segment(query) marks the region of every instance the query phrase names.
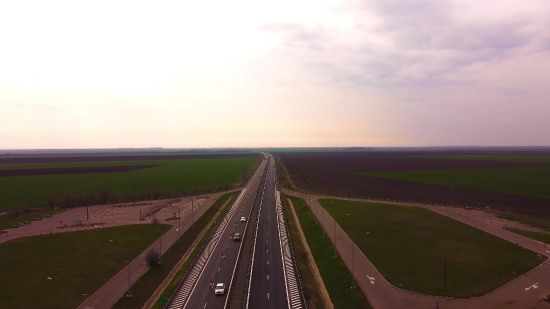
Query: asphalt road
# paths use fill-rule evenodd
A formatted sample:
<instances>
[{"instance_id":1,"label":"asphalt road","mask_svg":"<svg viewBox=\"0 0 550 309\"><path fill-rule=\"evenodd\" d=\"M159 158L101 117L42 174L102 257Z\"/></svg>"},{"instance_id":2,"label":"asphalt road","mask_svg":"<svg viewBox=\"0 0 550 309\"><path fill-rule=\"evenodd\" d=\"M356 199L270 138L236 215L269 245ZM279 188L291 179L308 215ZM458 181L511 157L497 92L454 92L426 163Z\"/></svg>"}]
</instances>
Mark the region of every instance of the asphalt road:
<instances>
[{"instance_id":1,"label":"asphalt road","mask_svg":"<svg viewBox=\"0 0 550 309\"><path fill-rule=\"evenodd\" d=\"M193 288L189 297L182 307L190 309L201 308L205 309L210 308L223 308L225 303L230 282L232 277L240 246L240 242L233 241L232 236L236 233L243 234L246 224L239 221L242 216L248 219L256 193L262 183L263 173L258 173L249 184L236 209L231 215L229 223L222 232L220 238L207 261L202 272ZM218 283L224 283L226 287L226 294L223 296L215 296L213 287ZM262 165L259 171L263 172Z\"/></svg>"},{"instance_id":2,"label":"asphalt road","mask_svg":"<svg viewBox=\"0 0 550 309\"><path fill-rule=\"evenodd\" d=\"M163 255L193 223L193 217L187 216L181 220L181 234L178 230L180 226L178 221L166 221L173 226L169 231L156 241L131 262L130 268L127 266L118 273L97 291L81 304L78 308L83 309L106 309L110 308L117 302L119 298L127 293L128 289L128 278L132 286L149 268L145 260L145 255L151 247L159 249L162 248ZM199 218L223 193L218 193L208 197L208 201L204 203L201 207L195 209L195 219Z\"/></svg>"},{"instance_id":3,"label":"asphalt road","mask_svg":"<svg viewBox=\"0 0 550 309\"><path fill-rule=\"evenodd\" d=\"M283 266L281 247L277 222L275 193L276 189L276 174L274 160L271 159L268 166L267 181L265 189L265 193L259 219L258 230L254 253L254 257L248 302L247 308L274 308L288 308L288 303L285 278Z\"/></svg>"}]
</instances>

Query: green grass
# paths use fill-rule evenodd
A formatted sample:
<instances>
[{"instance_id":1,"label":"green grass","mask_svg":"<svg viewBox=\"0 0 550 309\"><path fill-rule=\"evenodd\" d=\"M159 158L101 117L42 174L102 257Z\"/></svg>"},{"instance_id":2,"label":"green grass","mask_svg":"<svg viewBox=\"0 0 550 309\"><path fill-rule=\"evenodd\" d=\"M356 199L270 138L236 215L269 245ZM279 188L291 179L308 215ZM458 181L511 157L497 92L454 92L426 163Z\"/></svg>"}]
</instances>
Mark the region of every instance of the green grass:
<instances>
[{"instance_id":1,"label":"green grass","mask_svg":"<svg viewBox=\"0 0 550 309\"><path fill-rule=\"evenodd\" d=\"M56 197L57 205L61 204L66 193L85 197L89 189L91 195L98 196L102 190L109 189L123 199L131 198L133 190L133 183L135 179L137 192L158 189L176 192L188 191L194 188L202 189L207 187L214 188L235 182L242 174L246 170L259 159L253 156L253 158L207 159L179 160L122 162L100 162L71 164L52 164L51 167L69 166L93 166L126 165L161 164L160 166L134 171L119 173L76 174L6 177L0 177L0 212L22 206L43 207L48 197Z\"/></svg>"},{"instance_id":2,"label":"green grass","mask_svg":"<svg viewBox=\"0 0 550 309\"><path fill-rule=\"evenodd\" d=\"M296 260L297 268L299 272L302 283L304 295L309 296L309 300L307 302L307 307L310 309L318 309L325 308L324 303L319 290L312 270L309 261L304 245L300 237L299 231L290 207L291 207L287 199L283 197L282 199L282 203L285 209L286 215L288 222L289 238L291 242Z\"/></svg>"},{"instance_id":3,"label":"green grass","mask_svg":"<svg viewBox=\"0 0 550 309\"><path fill-rule=\"evenodd\" d=\"M312 213L304 200L293 196L283 195L283 199L290 198L297 214L302 229L306 238L308 244L334 307L335 309L362 308L372 308L361 289L350 289L352 278L351 273L341 258L339 254L335 254L335 250L330 240L324 234L313 213Z\"/></svg>"},{"instance_id":4,"label":"green grass","mask_svg":"<svg viewBox=\"0 0 550 309\"><path fill-rule=\"evenodd\" d=\"M226 201L229 201L224 210L232 204L240 192L235 192L222 195L217 200L192 226L185 231L181 237L181 242L174 243L162 257L163 263L147 270L147 272L135 282L132 288L133 297L130 298L122 296L112 308L116 309L125 308L142 308L158 287L181 259L186 252L199 235ZM188 263L194 258L194 254L202 244L199 243L182 269L186 269ZM167 300L170 294L165 292L162 296ZM161 308L157 301L155 307ZM176 275L176 279L182 270L180 270ZM220 214L224 214L223 210ZM206 233L206 237L210 234ZM181 272L180 279L183 274Z\"/></svg>"},{"instance_id":5,"label":"green grass","mask_svg":"<svg viewBox=\"0 0 550 309\"><path fill-rule=\"evenodd\" d=\"M545 231L550 232L550 220L549 220L545 218L541 218L524 215L514 214L512 213L508 216L507 212L502 214L497 216L504 219L509 219L513 221L519 222L526 225L534 227L539 228Z\"/></svg>"},{"instance_id":6,"label":"green grass","mask_svg":"<svg viewBox=\"0 0 550 309\"><path fill-rule=\"evenodd\" d=\"M1 275L0 286L0 308L56 308L60 309L67 308L73 309L77 307L111 278L127 265L127 261L132 260L169 229L168 225L131 225L125 226L30 237L14 240L0 245L0 271ZM49 276L53 280L46 280Z\"/></svg>"},{"instance_id":7,"label":"green grass","mask_svg":"<svg viewBox=\"0 0 550 309\"><path fill-rule=\"evenodd\" d=\"M550 167L546 168L530 168L496 169L462 170L415 171L397 172L361 173L361 175L414 182L468 188L488 191L510 193L530 196L550 198Z\"/></svg>"},{"instance_id":8,"label":"green grass","mask_svg":"<svg viewBox=\"0 0 550 309\"><path fill-rule=\"evenodd\" d=\"M58 212L59 212L59 210L55 211L56 210L40 210L38 211L34 211L26 213L24 213L16 217L0 217L0 230L2 230L11 227L12 225L27 221L33 221L37 218L40 217L44 218L44 216Z\"/></svg>"},{"instance_id":9,"label":"green grass","mask_svg":"<svg viewBox=\"0 0 550 309\"><path fill-rule=\"evenodd\" d=\"M550 163L550 156L528 155L516 155L494 154L482 154L480 155L433 155L417 156L415 157L432 158L446 159L467 160L495 161L516 162L520 162L543 163Z\"/></svg>"},{"instance_id":10,"label":"green grass","mask_svg":"<svg viewBox=\"0 0 550 309\"><path fill-rule=\"evenodd\" d=\"M375 266L388 282L395 286L416 292L443 296L468 297L484 295L492 291L517 277L513 271L520 275L534 268L541 262L535 253L472 227L423 208L328 199L323 199L319 201ZM444 283L444 272L445 258L447 267L447 285L445 290Z\"/></svg>"},{"instance_id":11,"label":"green grass","mask_svg":"<svg viewBox=\"0 0 550 309\"><path fill-rule=\"evenodd\" d=\"M509 228L506 229L509 230L513 232L532 239L548 244L550 244L550 234L537 232L527 231Z\"/></svg>"}]
</instances>

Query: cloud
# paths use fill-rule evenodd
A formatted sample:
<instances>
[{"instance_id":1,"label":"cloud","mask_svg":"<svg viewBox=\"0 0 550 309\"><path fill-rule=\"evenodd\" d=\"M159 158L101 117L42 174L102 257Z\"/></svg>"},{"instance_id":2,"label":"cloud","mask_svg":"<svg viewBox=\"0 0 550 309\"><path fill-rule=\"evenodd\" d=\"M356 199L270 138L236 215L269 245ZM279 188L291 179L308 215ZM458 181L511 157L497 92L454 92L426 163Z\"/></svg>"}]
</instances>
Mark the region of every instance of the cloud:
<instances>
[{"instance_id":1,"label":"cloud","mask_svg":"<svg viewBox=\"0 0 550 309\"><path fill-rule=\"evenodd\" d=\"M328 25L307 25L296 23L269 24L261 26L264 31L280 34L283 47L291 49L308 49L316 52L323 51L323 56L312 54L303 56L304 67L323 75L325 83L348 84L355 86L394 87L406 88L417 87L437 87L473 83L477 78L475 74L466 74L470 69L480 63L498 63L517 56L549 49L549 42L539 38L549 29L536 29L532 16L528 14L514 14L500 18L469 18L454 1L444 0L382 0L354 1L346 2L344 14L354 20L354 28L344 28ZM343 37L351 37L355 40L344 40Z\"/></svg>"},{"instance_id":2,"label":"cloud","mask_svg":"<svg viewBox=\"0 0 550 309\"><path fill-rule=\"evenodd\" d=\"M330 39L326 31L323 26L307 27L298 23L270 23L268 24L263 24L260 28L264 31L275 33L279 33L283 35L283 42L286 46L294 48L305 48L317 51L321 51L325 49L326 45L330 43Z\"/></svg>"}]
</instances>

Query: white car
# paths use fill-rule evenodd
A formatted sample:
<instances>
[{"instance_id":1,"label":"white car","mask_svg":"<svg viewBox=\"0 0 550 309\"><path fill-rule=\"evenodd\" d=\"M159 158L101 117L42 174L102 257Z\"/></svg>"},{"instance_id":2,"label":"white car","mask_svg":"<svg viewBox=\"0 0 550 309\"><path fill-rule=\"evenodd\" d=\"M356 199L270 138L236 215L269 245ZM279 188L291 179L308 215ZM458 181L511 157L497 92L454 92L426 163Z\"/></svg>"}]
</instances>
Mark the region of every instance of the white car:
<instances>
[{"instance_id":1,"label":"white car","mask_svg":"<svg viewBox=\"0 0 550 309\"><path fill-rule=\"evenodd\" d=\"M215 295L224 295L225 291L225 287L224 283L218 283L217 285L216 283L215 290Z\"/></svg>"},{"instance_id":2,"label":"white car","mask_svg":"<svg viewBox=\"0 0 550 309\"><path fill-rule=\"evenodd\" d=\"M241 217L240 220L240 222L246 222L246 218L245 217Z\"/></svg>"}]
</instances>

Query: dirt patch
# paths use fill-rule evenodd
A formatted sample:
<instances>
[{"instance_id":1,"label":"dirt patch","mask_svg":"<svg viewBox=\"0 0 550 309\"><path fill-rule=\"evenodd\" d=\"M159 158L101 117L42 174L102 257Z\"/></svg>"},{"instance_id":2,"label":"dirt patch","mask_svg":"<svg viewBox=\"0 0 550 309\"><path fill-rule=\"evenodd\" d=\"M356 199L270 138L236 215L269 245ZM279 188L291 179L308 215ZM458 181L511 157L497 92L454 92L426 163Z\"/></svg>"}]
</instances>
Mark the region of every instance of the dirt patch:
<instances>
[{"instance_id":1,"label":"dirt patch","mask_svg":"<svg viewBox=\"0 0 550 309\"><path fill-rule=\"evenodd\" d=\"M422 153L395 152L379 153L291 153L279 154L290 175L293 184L301 190L320 194L340 196L416 202L423 203L465 206L483 209L487 207L493 210L504 212L509 208L511 212L534 216L550 217L550 200L542 198L519 195L510 195L501 193L455 187L453 192L452 187L430 184L426 184L356 175L355 173L380 171L458 169L497 168L548 166L548 164L539 164L515 162L504 162L453 160L405 157L402 155L418 155Z\"/></svg>"},{"instance_id":2,"label":"dirt patch","mask_svg":"<svg viewBox=\"0 0 550 309\"><path fill-rule=\"evenodd\" d=\"M160 165L138 165L136 166L108 166L86 167L57 168L24 169L6 169L0 170L0 177L32 176L43 175L55 175L72 174L95 173L115 173L126 172L135 170L139 170L158 166Z\"/></svg>"},{"instance_id":3,"label":"dirt patch","mask_svg":"<svg viewBox=\"0 0 550 309\"><path fill-rule=\"evenodd\" d=\"M282 153L278 155L283 161L286 168L291 176L300 175L323 174L345 174L365 172L379 172L412 171L467 169L496 168L522 168L546 166L550 164L538 163L494 161L456 160L429 158L418 158L412 156L421 155L421 153L398 152L363 152L359 153L349 152L324 153L318 152L316 153Z\"/></svg>"}]
</instances>

